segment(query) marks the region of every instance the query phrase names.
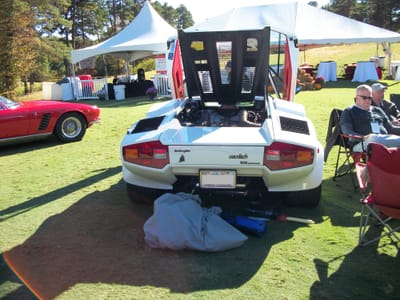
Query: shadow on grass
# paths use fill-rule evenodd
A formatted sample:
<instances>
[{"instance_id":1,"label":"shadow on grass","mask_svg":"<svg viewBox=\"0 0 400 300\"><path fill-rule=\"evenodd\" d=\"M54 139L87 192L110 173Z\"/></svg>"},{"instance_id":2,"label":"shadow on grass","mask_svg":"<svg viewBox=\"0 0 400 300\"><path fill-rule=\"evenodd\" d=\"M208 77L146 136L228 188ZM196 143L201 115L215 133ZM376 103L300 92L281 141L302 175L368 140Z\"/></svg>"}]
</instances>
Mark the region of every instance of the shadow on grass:
<instances>
[{"instance_id":1,"label":"shadow on grass","mask_svg":"<svg viewBox=\"0 0 400 300\"><path fill-rule=\"evenodd\" d=\"M324 204L324 212L321 214L328 216L333 226L351 227L355 227L359 225L359 217L354 213L359 211L360 207L359 200L361 196L360 192L354 189L352 182L349 176L345 176L334 180L332 177L323 181L323 185L322 187L323 191L321 200Z\"/></svg>"},{"instance_id":2,"label":"shadow on grass","mask_svg":"<svg viewBox=\"0 0 400 300\"><path fill-rule=\"evenodd\" d=\"M105 191L92 193L61 213L48 218L31 237L22 244L4 253L7 262L28 282L35 294L46 299L53 299L75 285L85 283L101 283L134 286L146 286L166 288L173 293L189 293L197 291L238 288L252 278L262 265L267 257L272 245L293 237L293 232L299 225L284 226L277 222L268 222L268 232L262 237L250 237L243 246L229 251L214 253L208 253L192 251L175 251L152 249L145 245L144 240L143 224L152 215L152 207L148 206L131 204L127 198L125 184L121 181ZM82 186L83 182L74 186ZM46 196L49 200L55 198Z\"/></svg>"},{"instance_id":3,"label":"shadow on grass","mask_svg":"<svg viewBox=\"0 0 400 300\"><path fill-rule=\"evenodd\" d=\"M355 247L353 251L343 256L344 259L339 268L335 273L329 275L329 264L343 257L338 257L330 261L325 261L318 259L314 259L314 263L320 279L314 283L310 290L310 299L314 300L327 299L397 299L400 294L400 283L398 279L400 272L400 261L398 252L396 257L390 256L384 253L378 254L377 247L372 245L365 247ZM391 247L387 243L381 247ZM371 228L372 232L378 230L377 228Z\"/></svg>"},{"instance_id":4,"label":"shadow on grass","mask_svg":"<svg viewBox=\"0 0 400 300\"><path fill-rule=\"evenodd\" d=\"M8 219L20 214L25 213L30 210L41 206L54 201L58 200L68 194L91 185L99 181L112 176L121 172L121 167L116 167L108 169L97 170L97 174L59 189L16 205L9 207L6 209L0 210L0 221Z\"/></svg>"},{"instance_id":5,"label":"shadow on grass","mask_svg":"<svg viewBox=\"0 0 400 300\"><path fill-rule=\"evenodd\" d=\"M54 136L50 135L51 136L36 139L29 141L28 140L16 142L8 145L0 145L0 157L3 157L33 151L40 149L50 148L61 145L61 141Z\"/></svg>"},{"instance_id":6,"label":"shadow on grass","mask_svg":"<svg viewBox=\"0 0 400 300\"><path fill-rule=\"evenodd\" d=\"M329 261L325 261L317 257L314 260L315 267L320 280L314 282L310 289L310 300L325 299L397 299L400 294L400 281L398 280L400 273L400 268L399 249L387 239L380 243L376 243L366 247L356 247L349 253L344 254ZM328 217L333 226L348 227L358 228L360 221L359 213L360 211L360 205L359 200L361 196L358 190L354 190L353 184L348 175L335 181L331 178L324 180L323 187L323 212L320 214ZM382 227L376 226L371 226L367 234L367 238L370 236L377 236L382 231ZM336 265L338 260L342 262L336 272L332 273L329 271L337 268L335 266L330 267L330 264ZM354 240L355 246L358 241Z\"/></svg>"}]
</instances>

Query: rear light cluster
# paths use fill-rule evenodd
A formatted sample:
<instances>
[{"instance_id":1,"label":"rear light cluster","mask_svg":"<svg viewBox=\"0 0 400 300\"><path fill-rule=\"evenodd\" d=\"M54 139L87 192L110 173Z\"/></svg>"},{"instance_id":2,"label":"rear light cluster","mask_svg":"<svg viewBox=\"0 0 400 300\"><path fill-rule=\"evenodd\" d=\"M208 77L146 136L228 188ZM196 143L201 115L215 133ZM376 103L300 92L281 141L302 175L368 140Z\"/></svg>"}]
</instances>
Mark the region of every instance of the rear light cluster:
<instances>
[{"instance_id":1,"label":"rear light cluster","mask_svg":"<svg viewBox=\"0 0 400 300\"><path fill-rule=\"evenodd\" d=\"M263 161L265 166L272 170L279 170L299 167L309 165L313 163L314 155L314 150L309 148L304 147L295 145L278 142L275 142L270 145L264 148L264 157Z\"/></svg>"},{"instance_id":2,"label":"rear light cluster","mask_svg":"<svg viewBox=\"0 0 400 300\"><path fill-rule=\"evenodd\" d=\"M148 167L156 168L160 169L164 167L169 163L168 146L162 144L158 141L152 141L143 143L131 145L123 147L123 160L131 163Z\"/></svg>"}]
</instances>

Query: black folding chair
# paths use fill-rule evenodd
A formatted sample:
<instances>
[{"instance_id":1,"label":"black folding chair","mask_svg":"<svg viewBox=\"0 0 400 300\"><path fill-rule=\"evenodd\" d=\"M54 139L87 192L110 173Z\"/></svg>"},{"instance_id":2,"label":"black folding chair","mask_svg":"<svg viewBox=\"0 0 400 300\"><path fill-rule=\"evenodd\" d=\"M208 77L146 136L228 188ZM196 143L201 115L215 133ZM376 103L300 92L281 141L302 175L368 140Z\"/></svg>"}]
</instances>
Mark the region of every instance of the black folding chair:
<instances>
[{"instance_id":1,"label":"black folding chair","mask_svg":"<svg viewBox=\"0 0 400 300\"><path fill-rule=\"evenodd\" d=\"M398 107L396 108L400 110L400 94L390 94L390 101L394 103L394 104Z\"/></svg>"},{"instance_id":2,"label":"black folding chair","mask_svg":"<svg viewBox=\"0 0 400 300\"><path fill-rule=\"evenodd\" d=\"M333 109L331 112L326 139L325 154L325 162L327 158L330 151L333 146L338 146L337 156L336 157L335 170L333 178L334 182L338 178L346 175L350 175L354 189L358 188L354 172L355 162L363 160L364 153L353 152L352 147L356 142L362 141L362 137L358 137L350 136L343 134L339 123L342 110L338 109Z\"/></svg>"}]
</instances>

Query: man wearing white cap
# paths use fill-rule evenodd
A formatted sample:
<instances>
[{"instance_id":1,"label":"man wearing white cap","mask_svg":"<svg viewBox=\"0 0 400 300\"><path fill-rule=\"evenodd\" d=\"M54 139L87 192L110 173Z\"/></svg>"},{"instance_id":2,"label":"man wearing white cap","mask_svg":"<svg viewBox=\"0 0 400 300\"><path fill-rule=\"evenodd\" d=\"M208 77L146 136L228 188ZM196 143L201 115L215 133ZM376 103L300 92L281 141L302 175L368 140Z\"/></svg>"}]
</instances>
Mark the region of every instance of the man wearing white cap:
<instances>
[{"instance_id":1,"label":"man wearing white cap","mask_svg":"<svg viewBox=\"0 0 400 300\"><path fill-rule=\"evenodd\" d=\"M375 83L371 85L372 91L372 105L379 107L386 113L391 120L391 121L395 123L399 122L400 116L400 112L396 106L395 104L390 101L384 100L384 95L385 91L388 87L380 83Z\"/></svg>"}]
</instances>

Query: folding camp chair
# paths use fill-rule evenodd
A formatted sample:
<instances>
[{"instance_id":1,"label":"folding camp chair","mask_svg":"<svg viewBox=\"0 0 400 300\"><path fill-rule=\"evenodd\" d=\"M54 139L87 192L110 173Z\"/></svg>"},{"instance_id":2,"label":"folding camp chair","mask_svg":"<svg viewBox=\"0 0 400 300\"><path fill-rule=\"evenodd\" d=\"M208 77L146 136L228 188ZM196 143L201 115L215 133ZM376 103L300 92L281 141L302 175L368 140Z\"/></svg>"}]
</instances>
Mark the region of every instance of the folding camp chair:
<instances>
[{"instance_id":1,"label":"folding camp chair","mask_svg":"<svg viewBox=\"0 0 400 300\"><path fill-rule=\"evenodd\" d=\"M400 111L400 94L390 94L390 101L394 103L396 105L397 109L399 109Z\"/></svg>"},{"instance_id":2,"label":"folding camp chair","mask_svg":"<svg viewBox=\"0 0 400 300\"><path fill-rule=\"evenodd\" d=\"M389 224L389 222L400 222L400 148L386 148L383 144L369 143L367 151L367 163L358 162L356 165L356 170L358 182L362 196L360 201L361 205L360 227L359 234L359 245L364 246L379 240L383 237L390 236L392 240L398 243L400 242L400 223L394 226ZM366 239L367 232L372 225L377 223L383 225L383 229L377 236ZM392 220L397 219L398 221Z\"/></svg>"},{"instance_id":3,"label":"folding camp chair","mask_svg":"<svg viewBox=\"0 0 400 300\"><path fill-rule=\"evenodd\" d=\"M356 143L362 141L362 137L349 136L342 133L339 122L342 110L338 109L333 109L331 112L326 139L325 154L325 161L326 161L330 150L333 146L338 145L338 149L335 166L335 170L333 180L336 181L336 179L345 175L350 175L354 189L358 188L357 187L357 183L355 179L353 169L354 171L355 162L361 161L365 157L365 153L352 152L352 146Z\"/></svg>"}]
</instances>

